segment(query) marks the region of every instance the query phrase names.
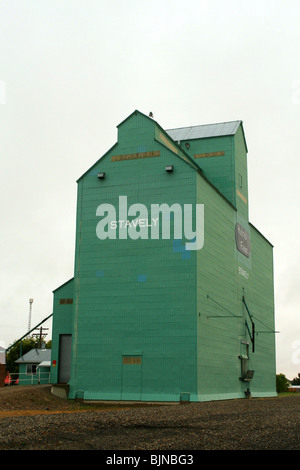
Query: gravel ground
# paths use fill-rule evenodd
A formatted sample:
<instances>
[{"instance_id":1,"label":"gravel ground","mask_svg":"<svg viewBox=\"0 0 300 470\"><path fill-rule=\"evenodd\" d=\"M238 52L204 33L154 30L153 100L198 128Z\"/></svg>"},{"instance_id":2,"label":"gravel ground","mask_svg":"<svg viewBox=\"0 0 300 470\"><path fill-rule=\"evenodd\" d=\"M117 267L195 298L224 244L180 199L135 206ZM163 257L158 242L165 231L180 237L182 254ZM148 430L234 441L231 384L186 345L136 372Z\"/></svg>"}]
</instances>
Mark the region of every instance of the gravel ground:
<instances>
[{"instance_id":1,"label":"gravel ground","mask_svg":"<svg viewBox=\"0 0 300 470\"><path fill-rule=\"evenodd\" d=\"M160 451L183 450L300 450L300 395L260 399L259 398L196 403L181 405L165 405L145 406L123 409L118 407L104 408L99 405L84 405L63 400L51 395L49 386L25 387L14 386L0 389L0 450L156 450Z\"/></svg>"}]
</instances>

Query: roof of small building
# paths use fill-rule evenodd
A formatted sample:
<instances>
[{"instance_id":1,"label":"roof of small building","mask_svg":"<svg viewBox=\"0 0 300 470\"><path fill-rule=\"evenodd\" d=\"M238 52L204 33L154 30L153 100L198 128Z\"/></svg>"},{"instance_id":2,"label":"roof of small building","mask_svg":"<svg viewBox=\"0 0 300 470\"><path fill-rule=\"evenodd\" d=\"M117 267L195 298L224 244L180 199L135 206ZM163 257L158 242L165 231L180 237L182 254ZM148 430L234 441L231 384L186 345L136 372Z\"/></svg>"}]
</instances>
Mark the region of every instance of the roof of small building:
<instances>
[{"instance_id":1,"label":"roof of small building","mask_svg":"<svg viewBox=\"0 0 300 470\"><path fill-rule=\"evenodd\" d=\"M43 361L38 365L41 367L50 367L51 365L51 361Z\"/></svg>"},{"instance_id":2,"label":"roof of small building","mask_svg":"<svg viewBox=\"0 0 300 470\"><path fill-rule=\"evenodd\" d=\"M15 361L17 363L34 363L39 364L44 361L50 361L51 359L51 349L36 349L34 348Z\"/></svg>"}]
</instances>

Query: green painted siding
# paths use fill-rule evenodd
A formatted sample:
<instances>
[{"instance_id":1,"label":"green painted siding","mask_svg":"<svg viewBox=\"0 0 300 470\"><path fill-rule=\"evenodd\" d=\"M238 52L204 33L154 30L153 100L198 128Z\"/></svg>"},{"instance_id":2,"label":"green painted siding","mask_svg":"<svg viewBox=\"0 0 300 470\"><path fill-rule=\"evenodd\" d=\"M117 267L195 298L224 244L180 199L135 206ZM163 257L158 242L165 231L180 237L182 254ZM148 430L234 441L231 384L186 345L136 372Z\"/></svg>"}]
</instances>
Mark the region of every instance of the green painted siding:
<instances>
[{"instance_id":1,"label":"green painted siding","mask_svg":"<svg viewBox=\"0 0 300 470\"><path fill-rule=\"evenodd\" d=\"M238 210L239 214L247 220L248 218L248 188L247 165L247 150L245 144L242 127L240 125L233 139L235 166L235 189L236 203L235 205Z\"/></svg>"},{"instance_id":2,"label":"green painted siding","mask_svg":"<svg viewBox=\"0 0 300 470\"><path fill-rule=\"evenodd\" d=\"M74 293L74 285L73 278L54 291L53 308L52 340L51 349L51 383L58 383L59 359L59 337L63 334L72 334L73 328L73 302L72 304ZM56 365L52 366L52 361L56 361Z\"/></svg>"},{"instance_id":3,"label":"green painted siding","mask_svg":"<svg viewBox=\"0 0 300 470\"><path fill-rule=\"evenodd\" d=\"M72 360L69 398L83 397L87 399L173 401L188 399L192 401L244 397L248 387L254 396L275 395L275 357L272 246L248 221L247 152L242 126L234 135L190 141L189 154L163 131L157 123L137 111L119 125L117 143L78 180L78 190L74 279L54 292L54 311L52 359L59 360L59 334L72 334ZM98 212L100 204L109 204L107 211L116 208L115 221L124 217L119 212L119 198L127 196L127 210L134 204L143 204L148 210L147 223L153 225L151 210L152 204L193 205L193 228L195 228L195 204L204 204L204 246L198 251L185 249L186 239L174 239L174 222L177 216L174 212L160 218L160 224L168 222L171 228L171 238L151 239L151 227L145 227L137 238L120 238L118 229L116 239L98 237L103 219ZM237 249L236 236L237 223L246 231L251 248L247 256ZM254 353L246 324L250 322L243 299L252 313L256 329ZM255 371L251 383L241 379L245 368ZM73 305L59 304L59 298L73 298ZM223 153L194 160L194 154ZM53 384L58 381L57 370L52 369ZM173 165L173 173L165 172L166 165ZM260 333L260 326L268 327L269 333ZM105 172L105 179L97 179L98 172ZM137 217L125 215L131 221Z\"/></svg>"},{"instance_id":4,"label":"green painted siding","mask_svg":"<svg viewBox=\"0 0 300 470\"><path fill-rule=\"evenodd\" d=\"M201 169L204 175L235 207L236 203L235 178L234 155L234 143L233 136L222 136L218 137L214 137L198 139L191 139L187 141L190 146L187 151L190 156ZM194 157L198 155L202 155L220 153L224 153L224 155L217 156L210 156L198 158ZM185 141L181 141L180 146L186 150Z\"/></svg>"},{"instance_id":5,"label":"green painted siding","mask_svg":"<svg viewBox=\"0 0 300 470\"><path fill-rule=\"evenodd\" d=\"M198 386L199 400L206 400L244 397L248 387L253 396L276 396L275 370L274 317L272 247L259 232L239 216L238 212L218 196L209 185L199 176L198 181L198 201L205 204L205 245L197 254L197 289L198 323L197 327L198 341ZM235 226L238 221L250 232L251 254L249 259L237 250L235 239ZM255 371L251 383L241 380L241 361L240 356L248 353L248 369ZM245 320L252 327L243 301L244 297L255 324L255 349L252 353L252 342L245 324ZM245 342L249 344L247 352Z\"/></svg>"},{"instance_id":6,"label":"green painted siding","mask_svg":"<svg viewBox=\"0 0 300 470\"><path fill-rule=\"evenodd\" d=\"M49 378L49 367L38 367L37 370L36 374L32 374L28 372L27 367L28 366L26 365L31 366L31 364L19 364L19 381L18 385L22 386L23 385L29 385L48 384L50 383ZM33 365L38 366L38 363Z\"/></svg>"},{"instance_id":7,"label":"green painted siding","mask_svg":"<svg viewBox=\"0 0 300 470\"><path fill-rule=\"evenodd\" d=\"M181 392L189 391L196 400L197 394L196 376L192 373L196 362L196 309L195 286L196 260L195 252L184 250L184 240L162 239L99 240L96 235L97 216L96 211L100 203L108 203L117 208L119 195L128 196L128 206L135 203L144 204L150 212L151 204L164 202L170 206L179 201L192 204L195 200L195 171L166 147L154 140L156 123L137 114L119 126L119 143L79 181L79 202L77 226L75 289L74 347L70 396L75 397L77 390L85 390L85 398L114 399L130 398L128 374L136 374L135 380L139 385L131 397L135 400L142 390L144 400L178 400ZM112 161L111 156L160 151L159 157ZM141 356L140 366L123 364L122 359L124 355ZM105 181L99 181L96 175L99 170L106 173ZM168 174L165 170L165 165L174 165L174 173Z\"/></svg>"},{"instance_id":8,"label":"green painted siding","mask_svg":"<svg viewBox=\"0 0 300 470\"><path fill-rule=\"evenodd\" d=\"M198 338L198 391L200 400L224 398L232 398L238 396L239 384L238 366L237 309L237 279L235 261L235 218L236 212L233 207L217 194L211 186L200 177L197 178L197 189L198 203L204 203L205 209L205 241L203 249L197 253L197 282L198 324L197 328Z\"/></svg>"},{"instance_id":9,"label":"green painted siding","mask_svg":"<svg viewBox=\"0 0 300 470\"><path fill-rule=\"evenodd\" d=\"M253 369L256 371L251 386L252 396L268 396L273 395L276 390L275 361L275 337L274 333L275 329L274 315L273 268L273 247L253 226L249 225L251 236L251 267L249 270L249 280L240 275L240 291L244 288L244 293L247 303L249 309L254 318L256 332L255 339L255 352L250 355Z\"/></svg>"}]
</instances>

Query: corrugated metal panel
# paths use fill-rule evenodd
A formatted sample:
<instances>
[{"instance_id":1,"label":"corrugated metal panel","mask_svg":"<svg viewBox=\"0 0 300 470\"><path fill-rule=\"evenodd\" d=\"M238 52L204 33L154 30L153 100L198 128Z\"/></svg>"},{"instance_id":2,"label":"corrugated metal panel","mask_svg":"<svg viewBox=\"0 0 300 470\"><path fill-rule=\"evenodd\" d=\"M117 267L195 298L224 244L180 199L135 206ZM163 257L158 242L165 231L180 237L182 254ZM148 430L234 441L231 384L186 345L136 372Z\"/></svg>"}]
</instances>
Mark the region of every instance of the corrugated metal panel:
<instances>
[{"instance_id":1,"label":"corrugated metal panel","mask_svg":"<svg viewBox=\"0 0 300 470\"><path fill-rule=\"evenodd\" d=\"M39 365L39 367L50 367L51 365L51 361L42 361Z\"/></svg>"},{"instance_id":2,"label":"corrugated metal panel","mask_svg":"<svg viewBox=\"0 0 300 470\"><path fill-rule=\"evenodd\" d=\"M50 361L51 359L51 349L32 349L32 350L28 352L16 361L14 362L19 363L40 363L43 361Z\"/></svg>"},{"instance_id":3,"label":"corrugated metal panel","mask_svg":"<svg viewBox=\"0 0 300 470\"><path fill-rule=\"evenodd\" d=\"M234 135L242 122L243 121L240 120L236 121L226 122L213 124L194 126L182 128L172 129L166 130L169 136L175 141L213 137L228 135Z\"/></svg>"}]
</instances>

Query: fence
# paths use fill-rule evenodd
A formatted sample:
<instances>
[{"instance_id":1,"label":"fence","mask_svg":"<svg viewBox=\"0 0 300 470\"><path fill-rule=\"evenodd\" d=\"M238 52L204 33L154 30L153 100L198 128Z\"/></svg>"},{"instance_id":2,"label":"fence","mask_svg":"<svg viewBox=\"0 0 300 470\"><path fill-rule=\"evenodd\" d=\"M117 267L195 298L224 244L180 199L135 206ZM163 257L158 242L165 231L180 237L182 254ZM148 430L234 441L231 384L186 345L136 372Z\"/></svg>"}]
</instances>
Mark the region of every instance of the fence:
<instances>
[{"instance_id":1,"label":"fence","mask_svg":"<svg viewBox=\"0 0 300 470\"><path fill-rule=\"evenodd\" d=\"M16 373L8 373L5 379L5 385L30 385L45 384L49 384L50 382L50 372L41 372L39 369L36 374Z\"/></svg>"}]
</instances>

